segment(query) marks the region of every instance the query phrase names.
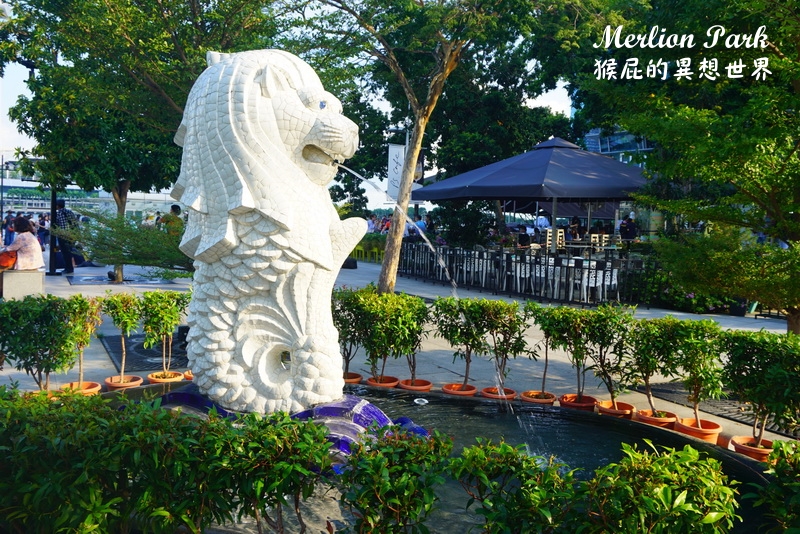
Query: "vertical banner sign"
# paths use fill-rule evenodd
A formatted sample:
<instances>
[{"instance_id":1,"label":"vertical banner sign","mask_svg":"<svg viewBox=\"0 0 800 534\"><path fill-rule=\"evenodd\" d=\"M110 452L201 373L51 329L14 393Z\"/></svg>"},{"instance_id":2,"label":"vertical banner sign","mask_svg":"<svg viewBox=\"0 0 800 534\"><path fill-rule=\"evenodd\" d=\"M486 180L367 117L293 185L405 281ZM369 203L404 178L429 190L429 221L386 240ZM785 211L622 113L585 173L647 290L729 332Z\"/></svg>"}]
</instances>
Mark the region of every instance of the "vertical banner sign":
<instances>
[{"instance_id":1,"label":"vertical banner sign","mask_svg":"<svg viewBox=\"0 0 800 534\"><path fill-rule=\"evenodd\" d=\"M399 188L401 180L405 157L405 145L389 144L388 151L388 168L387 195L396 201L399 193Z\"/></svg>"}]
</instances>

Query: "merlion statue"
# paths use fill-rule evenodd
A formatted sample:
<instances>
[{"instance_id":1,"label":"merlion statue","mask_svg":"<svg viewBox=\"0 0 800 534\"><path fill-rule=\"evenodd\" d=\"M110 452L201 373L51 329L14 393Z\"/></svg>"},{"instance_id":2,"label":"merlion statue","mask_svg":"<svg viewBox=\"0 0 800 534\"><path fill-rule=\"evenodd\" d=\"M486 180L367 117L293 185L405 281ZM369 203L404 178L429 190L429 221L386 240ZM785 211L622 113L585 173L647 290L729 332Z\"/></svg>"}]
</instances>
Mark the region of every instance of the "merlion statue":
<instances>
[{"instance_id":1,"label":"merlion statue","mask_svg":"<svg viewBox=\"0 0 800 534\"><path fill-rule=\"evenodd\" d=\"M358 126L342 115L341 103L324 89L314 70L299 58L283 51L262 50L230 54L208 53L208 67L193 85L175 141L184 148L180 174L171 195L189 208L188 222L179 248L195 260L194 294L189 309L188 359L200 391L229 410L254 412L295 411L340 398L344 384L337 332L331 318L331 292L342 262L366 232L366 220L353 218L341 221L326 188L338 169L334 163L353 156L358 144Z\"/></svg>"}]
</instances>

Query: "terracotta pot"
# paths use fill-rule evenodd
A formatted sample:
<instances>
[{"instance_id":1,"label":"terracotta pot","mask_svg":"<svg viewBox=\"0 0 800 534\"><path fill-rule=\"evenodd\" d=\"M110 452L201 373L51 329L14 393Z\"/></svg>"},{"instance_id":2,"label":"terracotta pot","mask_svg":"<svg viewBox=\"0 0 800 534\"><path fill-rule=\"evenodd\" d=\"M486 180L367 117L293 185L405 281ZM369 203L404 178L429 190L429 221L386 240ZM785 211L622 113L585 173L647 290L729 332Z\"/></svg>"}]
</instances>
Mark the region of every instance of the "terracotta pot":
<instances>
[{"instance_id":1,"label":"terracotta pot","mask_svg":"<svg viewBox=\"0 0 800 534\"><path fill-rule=\"evenodd\" d=\"M59 388L63 391L72 391L76 393L81 393L86 396L99 394L103 386L97 382L83 381L82 383L76 382L70 382Z\"/></svg>"},{"instance_id":2,"label":"terracotta pot","mask_svg":"<svg viewBox=\"0 0 800 534\"><path fill-rule=\"evenodd\" d=\"M522 401L545 405L553 405L557 397L552 393L533 390L525 391L520 393L520 397Z\"/></svg>"},{"instance_id":3,"label":"terracotta pot","mask_svg":"<svg viewBox=\"0 0 800 534\"><path fill-rule=\"evenodd\" d=\"M577 394L565 394L558 398L560 406L567 408L580 410L594 412L597 399L587 395L583 395L580 402L577 401Z\"/></svg>"},{"instance_id":4,"label":"terracotta pot","mask_svg":"<svg viewBox=\"0 0 800 534\"><path fill-rule=\"evenodd\" d=\"M617 401L617 409L613 408L613 402L610 400L601 400L597 402L598 412L603 415L608 415L627 419L631 419L636 410L635 406L621 401Z\"/></svg>"},{"instance_id":5,"label":"terracotta pot","mask_svg":"<svg viewBox=\"0 0 800 534\"><path fill-rule=\"evenodd\" d=\"M729 439L735 451L762 462L766 462L769 455L772 451L772 440L761 439L761 447L754 447L755 439L751 436L734 436Z\"/></svg>"},{"instance_id":6,"label":"terracotta pot","mask_svg":"<svg viewBox=\"0 0 800 534\"><path fill-rule=\"evenodd\" d=\"M481 396L492 399L507 400L511 400L515 399L517 394L516 391L510 388L503 388L502 394L497 387L489 387L481 390Z\"/></svg>"},{"instance_id":7,"label":"terracotta pot","mask_svg":"<svg viewBox=\"0 0 800 534\"><path fill-rule=\"evenodd\" d=\"M714 422L700 419L703 428L698 428L694 418L678 418L674 425L674 430L710 443L717 444L719 436L722 430L722 426Z\"/></svg>"},{"instance_id":8,"label":"terracotta pot","mask_svg":"<svg viewBox=\"0 0 800 534\"><path fill-rule=\"evenodd\" d=\"M184 379L188 381L192 381L194 376L192 370L188 370L183 373L184 375Z\"/></svg>"},{"instance_id":9,"label":"terracotta pot","mask_svg":"<svg viewBox=\"0 0 800 534\"><path fill-rule=\"evenodd\" d=\"M359 384L363 378L361 374L353 372L348 372L344 374L344 379L345 383L354 384Z\"/></svg>"},{"instance_id":10,"label":"terracotta pot","mask_svg":"<svg viewBox=\"0 0 800 534\"><path fill-rule=\"evenodd\" d=\"M652 415L652 410L641 410L636 412L635 419L643 423L669 429L674 429L674 424L677 420L678 416L671 412L663 412L666 417L657 417Z\"/></svg>"},{"instance_id":11,"label":"terracotta pot","mask_svg":"<svg viewBox=\"0 0 800 534\"><path fill-rule=\"evenodd\" d=\"M184 378L183 373L174 371L169 371L165 372L159 371L160 372L151 373L147 375L148 382L151 384L162 383L175 382L182 381Z\"/></svg>"},{"instance_id":12,"label":"terracotta pot","mask_svg":"<svg viewBox=\"0 0 800 534\"><path fill-rule=\"evenodd\" d=\"M474 386L469 384L465 386L461 383L451 383L449 384L445 384L442 388L443 392L447 394L458 396L474 396L477 392L477 388Z\"/></svg>"},{"instance_id":13,"label":"terracotta pot","mask_svg":"<svg viewBox=\"0 0 800 534\"><path fill-rule=\"evenodd\" d=\"M373 377L369 377L366 382L368 386L369 385L379 387L389 388L393 388L397 386L400 380L396 377L390 376L384 376L382 375L377 377L377 379Z\"/></svg>"},{"instance_id":14,"label":"terracotta pot","mask_svg":"<svg viewBox=\"0 0 800 534\"><path fill-rule=\"evenodd\" d=\"M398 387L401 389L413 391L417 391L426 392L431 390L433 385L431 381L420 379L415 379L412 385L412 380L410 379L399 380Z\"/></svg>"},{"instance_id":15,"label":"terracotta pot","mask_svg":"<svg viewBox=\"0 0 800 534\"><path fill-rule=\"evenodd\" d=\"M141 386L143 383L143 378L135 375L125 375L125 381L121 383L119 375L104 378L104 383L107 391L111 391Z\"/></svg>"}]
</instances>

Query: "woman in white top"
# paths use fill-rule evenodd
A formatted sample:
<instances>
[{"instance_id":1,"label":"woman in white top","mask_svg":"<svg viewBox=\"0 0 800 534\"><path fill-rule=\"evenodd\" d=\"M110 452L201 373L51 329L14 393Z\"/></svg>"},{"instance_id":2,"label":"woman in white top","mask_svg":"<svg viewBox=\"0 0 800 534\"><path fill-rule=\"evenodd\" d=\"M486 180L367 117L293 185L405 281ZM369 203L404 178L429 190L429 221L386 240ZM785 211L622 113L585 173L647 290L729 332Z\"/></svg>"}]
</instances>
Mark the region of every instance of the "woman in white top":
<instances>
[{"instance_id":1,"label":"woman in white top","mask_svg":"<svg viewBox=\"0 0 800 534\"><path fill-rule=\"evenodd\" d=\"M44 267L44 262L41 247L34 232L34 225L25 216L19 216L14 220L15 238L12 244L0 250L17 251L17 260L14 268L17 270L29 270L38 269Z\"/></svg>"}]
</instances>

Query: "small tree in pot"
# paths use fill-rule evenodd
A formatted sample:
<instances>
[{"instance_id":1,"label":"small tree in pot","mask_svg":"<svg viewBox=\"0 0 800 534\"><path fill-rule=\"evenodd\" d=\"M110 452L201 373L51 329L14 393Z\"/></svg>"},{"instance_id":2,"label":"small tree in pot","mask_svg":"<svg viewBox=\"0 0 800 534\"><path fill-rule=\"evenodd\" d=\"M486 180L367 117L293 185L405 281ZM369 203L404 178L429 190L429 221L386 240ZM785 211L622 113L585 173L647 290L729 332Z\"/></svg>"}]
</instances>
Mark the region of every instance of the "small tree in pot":
<instances>
[{"instance_id":1,"label":"small tree in pot","mask_svg":"<svg viewBox=\"0 0 800 534\"><path fill-rule=\"evenodd\" d=\"M446 297L437 299L432 306L432 320L436 327L437 335L445 339L456 349L453 355L453 363L458 358L463 358L465 362L464 379L460 390L464 390L468 387L470 368L473 354L481 355L486 353L488 349L485 339L487 328L484 312L487 299L479 299Z\"/></svg>"},{"instance_id":2,"label":"small tree in pot","mask_svg":"<svg viewBox=\"0 0 800 534\"><path fill-rule=\"evenodd\" d=\"M84 389L84 373L83 362L84 350L89 344L93 335L101 321L100 313L101 309L101 301L96 298L75 294L68 299L66 303L68 322L71 332L71 344L78 352L79 375L77 384L71 382L68 387L80 391ZM99 391L100 383L94 386L94 392Z\"/></svg>"},{"instance_id":3,"label":"small tree in pot","mask_svg":"<svg viewBox=\"0 0 800 534\"><path fill-rule=\"evenodd\" d=\"M121 358L119 379L117 383L121 385L127 382L125 375L126 355L126 343L125 338L137 329L142 317L142 307L140 298L137 295L129 293L113 293L109 291L102 301L102 312L109 316L112 320L113 324L120 330L121 338Z\"/></svg>"},{"instance_id":4,"label":"small tree in pot","mask_svg":"<svg viewBox=\"0 0 800 534\"><path fill-rule=\"evenodd\" d=\"M624 368L626 372L626 380L630 383L641 382L645 388L645 393L653 416L667 413L658 411L655 406L651 383L652 377L659 375L669 378L677 375L677 362L675 341L677 337L676 333L681 322L670 315L662 318L644 319L634 321L626 338L627 347Z\"/></svg>"},{"instance_id":5,"label":"small tree in pot","mask_svg":"<svg viewBox=\"0 0 800 534\"><path fill-rule=\"evenodd\" d=\"M585 329L587 353L589 357L593 362L592 369L594 373L605 385L609 393L613 409L618 409L616 398L623 388L624 372L623 358L625 353L624 341L633 321L632 308L602 305L595 310L587 310L586 315Z\"/></svg>"},{"instance_id":6,"label":"small tree in pot","mask_svg":"<svg viewBox=\"0 0 800 534\"><path fill-rule=\"evenodd\" d=\"M726 331L720 339L724 355L724 383L742 402L747 403L754 417L753 424L753 447L761 447L764 432L768 421L773 420L784 428L792 428L797 426L800 418L800 400L797 395L800 390L800 376L798 369L800 358L800 337L792 334L779 334L762 331L758 332L742 331Z\"/></svg>"},{"instance_id":7,"label":"small tree in pot","mask_svg":"<svg viewBox=\"0 0 800 534\"><path fill-rule=\"evenodd\" d=\"M678 357L678 364L683 376L683 382L688 394L688 400L692 403L697 427L702 428L700 417L699 406L702 401L709 399L717 399L723 395L722 374L722 369L719 357L720 352L719 339L721 330L717 323L712 320L685 320L680 322L675 340Z\"/></svg>"},{"instance_id":8,"label":"small tree in pot","mask_svg":"<svg viewBox=\"0 0 800 534\"><path fill-rule=\"evenodd\" d=\"M416 355L425 332L424 328L427 317L427 307L421 298L404 294L384 293L367 293L359 295L359 301L364 313L363 317L369 327L363 341L374 380L379 383L385 372L385 366L389 357L396 358L403 356L407 358L413 382L416 377ZM377 370L380 361L380 372Z\"/></svg>"},{"instance_id":9,"label":"small tree in pot","mask_svg":"<svg viewBox=\"0 0 800 534\"><path fill-rule=\"evenodd\" d=\"M577 383L577 389L576 402L584 402L585 375L587 370L588 350L585 334L587 318L586 311L564 306L549 309L549 318L545 326L547 330L546 336L550 339L550 348L565 350L576 373Z\"/></svg>"},{"instance_id":10,"label":"small tree in pot","mask_svg":"<svg viewBox=\"0 0 800 534\"><path fill-rule=\"evenodd\" d=\"M75 345L72 340L73 331L70 325L67 299L49 295L26 296L23 300L0 300L0 351L19 371L23 370L32 377L40 390L49 390L51 372L65 372L72 368L76 361Z\"/></svg>"},{"instance_id":11,"label":"small tree in pot","mask_svg":"<svg viewBox=\"0 0 800 534\"><path fill-rule=\"evenodd\" d=\"M487 325L487 343L489 354L495 365L496 374L499 384L498 393L503 395L504 387L504 382L507 375L507 364L509 359L522 355L533 355L528 348L525 334L530 316L530 311L526 308L521 309L516 302L507 302L500 300L487 301L484 310L485 318Z\"/></svg>"},{"instance_id":12,"label":"small tree in pot","mask_svg":"<svg viewBox=\"0 0 800 534\"><path fill-rule=\"evenodd\" d=\"M364 288L356 289L344 287L334 289L332 295L333 321L339 333L339 343L344 365L344 374L346 379L350 372L349 367L359 348L363 346L364 340L368 333L369 324L363 316L363 309L359 304L359 295L363 293L376 293L376 287L371 284Z\"/></svg>"},{"instance_id":13,"label":"small tree in pot","mask_svg":"<svg viewBox=\"0 0 800 534\"><path fill-rule=\"evenodd\" d=\"M162 349L162 372L158 378L168 378L172 375L178 376L183 374L170 371L172 354L172 342L175 329L181 323L183 315L191 299L191 294L187 292L158 290L143 293L141 302L142 308L142 323L145 334L144 347L149 348L160 342Z\"/></svg>"}]
</instances>

